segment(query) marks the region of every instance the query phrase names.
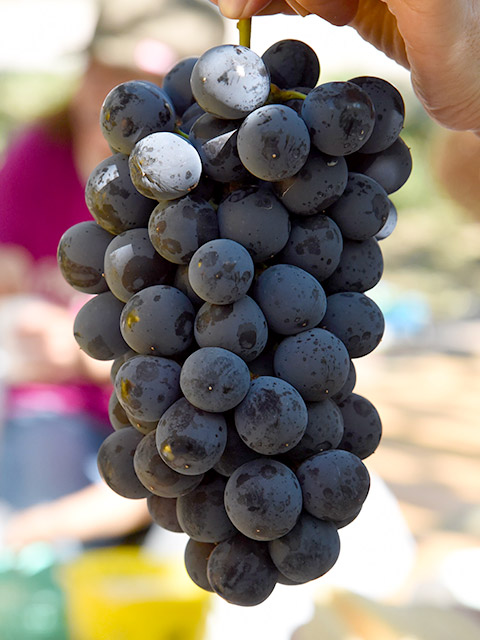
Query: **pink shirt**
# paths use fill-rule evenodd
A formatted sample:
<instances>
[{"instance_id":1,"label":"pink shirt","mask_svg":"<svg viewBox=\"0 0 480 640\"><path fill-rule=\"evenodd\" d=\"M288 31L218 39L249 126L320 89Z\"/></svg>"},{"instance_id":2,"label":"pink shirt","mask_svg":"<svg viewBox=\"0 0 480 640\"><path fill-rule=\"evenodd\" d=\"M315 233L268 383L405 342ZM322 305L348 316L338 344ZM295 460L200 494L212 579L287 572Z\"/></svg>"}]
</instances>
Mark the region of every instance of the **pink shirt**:
<instances>
[{"instance_id":1,"label":"pink shirt","mask_svg":"<svg viewBox=\"0 0 480 640\"><path fill-rule=\"evenodd\" d=\"M20 245L27 249L36 262L46 259L56 260L57 247L61 236L70 226L91 218L84 199L84 187L75 168L71 146L68 140L59 140L40 126L34 126L21 133L12 141L0 166L0 243ZM108 400L111 389L96 386L84 381L62 385L29 384L9 390L7 409L11 412L22 412L31 407L63 413L86 412L108 422Z\"/></svg>"}]
</instances>

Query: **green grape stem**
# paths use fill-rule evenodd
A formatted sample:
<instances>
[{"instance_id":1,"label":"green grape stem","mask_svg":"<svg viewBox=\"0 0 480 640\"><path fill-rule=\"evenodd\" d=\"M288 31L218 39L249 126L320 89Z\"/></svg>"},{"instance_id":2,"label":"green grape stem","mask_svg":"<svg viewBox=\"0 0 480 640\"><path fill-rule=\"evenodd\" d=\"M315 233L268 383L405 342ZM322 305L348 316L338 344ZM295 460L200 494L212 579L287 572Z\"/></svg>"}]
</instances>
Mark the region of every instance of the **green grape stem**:
<instances>
[{"instance_id":1,"label":"green grape stem","mask_svg":"<svg viewBox=\"0 0 480 640\"><path fill-rule=\"evenodd\" d=\"M177 126L175 126L174 131L176 134L184 138L189 139L189 135L183 131Z\"/></svg>"},{"instance_id":2,"label":"green grape stem","mask_svg":"<svg viewBox=\"0 0 480 640\"><path fill-rule=\"evenodd\" d=\"M285 102L292 99L299 99L303 100L306 98L306 94L298 91L292 90L284 90L272 83L270 87L270 92L268 102L272 103L281 102Z\"/></svg>"},{"instance_id":3,"label":"green grape stem","mask_svg":"<svg viewBox=\"0 0 480 640\"><path fill-rule=\"evenodd\" d=\"M237 28L239 32L239 44L246 47L250 48L251 42L251 17L246 19L242 19L238 20L237 24Z\"/></svg>"}]
</instances>

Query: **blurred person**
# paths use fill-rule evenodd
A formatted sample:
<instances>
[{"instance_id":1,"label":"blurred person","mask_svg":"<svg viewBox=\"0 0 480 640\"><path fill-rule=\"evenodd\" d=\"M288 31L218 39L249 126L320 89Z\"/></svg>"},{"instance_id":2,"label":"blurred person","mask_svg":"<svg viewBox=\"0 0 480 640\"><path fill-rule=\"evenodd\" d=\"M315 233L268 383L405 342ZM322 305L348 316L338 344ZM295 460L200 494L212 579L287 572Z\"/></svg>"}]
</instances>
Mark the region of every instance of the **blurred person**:
<instances>
[{"instance_id":1,"label":"blurred person","mask_svg":"<svg viewBox=\"0 0 480 640\"><path fill-rule=\"evenodd\" d=\"M337 26L346 25L352 26L365 39L402 65L410 69L413 88L429 115L445 127L461 130L473 130L480 134L480 76L477 71L480 61L480 4L462 0L303 0L212 0L227 18L246 18L261 13L271 14L280 12L305 15L313 12Z\"/></svg>"},{"instance_id":2,"label":"blurred person","mask_svg":"<svg viewBox=\"0 0 480 640\"><path fill-rule=\"evenodd\" d=\"M99 445L112 429L108 419L108 400L112 389L109 377L111 363L93 360L80 351L72 333L75 312L89 297L70 288L62 279L56 261L57 246L63 232L78 222L92 219L84 200L84 185L92 169L111 152L99 129L100 106L111 88L130 79L146 79L161 85L163 76L181 58L199 54L223 40L223 21L215 8L197 0L183 0L173 3L163 0L100 0L98 24L87 54L87 65L76 92L64 109L35 123L13 136L0 168L0 375L3 391L2 424L0 428L0 498L13 512L5 532L5 541L15 549L35 540L54 540L58 538L97 539L120 535L149 523L145 501L121 499L99 481L95 458Z\"/></svg>"}]
</instances>

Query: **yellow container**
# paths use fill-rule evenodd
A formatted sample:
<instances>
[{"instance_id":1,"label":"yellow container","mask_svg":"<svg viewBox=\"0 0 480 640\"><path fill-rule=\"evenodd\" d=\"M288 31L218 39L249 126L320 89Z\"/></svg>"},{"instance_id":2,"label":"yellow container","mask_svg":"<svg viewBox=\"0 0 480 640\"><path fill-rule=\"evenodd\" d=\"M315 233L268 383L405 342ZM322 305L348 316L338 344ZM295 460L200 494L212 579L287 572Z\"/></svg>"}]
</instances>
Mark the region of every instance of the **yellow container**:
<instances>
[{"instance_id":1,"label":"yellow container","mask_svg":"<svg viewBox=\"0 0 480 640\"><path fill-rule=\"evenodd\" d=\"M66 595L68 626L71 640L201 640L204 636L206 617L210 601L210 595L195 585L188 576L181 562L164 563L137 547L118 547L88 551L61 569L60 579Z\"/></svg>"}]
</instances>

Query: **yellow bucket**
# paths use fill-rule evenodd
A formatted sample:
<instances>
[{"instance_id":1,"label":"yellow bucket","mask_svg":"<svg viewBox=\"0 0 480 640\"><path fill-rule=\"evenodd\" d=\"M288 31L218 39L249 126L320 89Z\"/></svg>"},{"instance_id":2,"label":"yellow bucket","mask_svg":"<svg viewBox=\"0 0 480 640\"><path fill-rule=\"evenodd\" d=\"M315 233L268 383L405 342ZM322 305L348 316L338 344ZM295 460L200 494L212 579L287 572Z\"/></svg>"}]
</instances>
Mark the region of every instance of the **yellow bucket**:
<instances>
[{"instance_id":1,"label":"yellow bucket","mask_svg":"<svg viewBox=\"0 0 480 640\"><path fill-rule=\"evenodd\" d=\"M137 547L115 547L84 552L78 559L60 568L60 580L65 591L68 625L71 640L201 640L204 635L207 614L211 595L195 585L188 576L181 562L164 563Z\"/></svg>"}]
</instances>

